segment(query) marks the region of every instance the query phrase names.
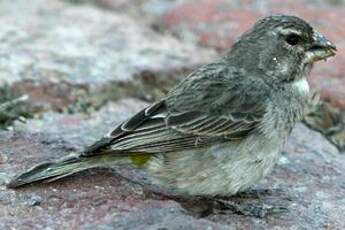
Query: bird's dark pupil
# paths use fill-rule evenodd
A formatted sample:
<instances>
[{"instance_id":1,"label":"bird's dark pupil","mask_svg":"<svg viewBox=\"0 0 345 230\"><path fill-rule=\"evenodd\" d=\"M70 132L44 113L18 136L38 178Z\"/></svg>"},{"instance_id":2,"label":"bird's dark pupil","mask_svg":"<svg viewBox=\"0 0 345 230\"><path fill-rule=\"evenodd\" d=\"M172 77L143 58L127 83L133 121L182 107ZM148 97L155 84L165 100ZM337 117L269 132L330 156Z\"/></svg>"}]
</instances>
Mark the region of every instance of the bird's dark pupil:
<instances>
[{"instance_id":1,"label":"bird's dark pupil","mask_svg":"<svg viewBox=\"0 0 345 230\"><path fill-rule=\"evenodd\" d=\"M293 35L289 35L286 39L286 42L291 45L297 45L300 39L301 38L297 35L295 34L291 34Z\"/></svg>"}]
</instances>

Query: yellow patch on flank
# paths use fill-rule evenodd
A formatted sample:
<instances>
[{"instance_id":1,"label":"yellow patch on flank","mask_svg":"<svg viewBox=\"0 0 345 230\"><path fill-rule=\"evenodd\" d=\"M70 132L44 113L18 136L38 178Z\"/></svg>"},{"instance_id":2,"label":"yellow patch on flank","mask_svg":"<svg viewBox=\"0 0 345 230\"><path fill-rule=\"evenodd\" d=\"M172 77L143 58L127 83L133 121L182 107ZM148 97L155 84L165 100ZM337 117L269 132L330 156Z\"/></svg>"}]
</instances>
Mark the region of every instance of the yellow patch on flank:
<instances>
[{"instance_id":1,"label":"yellow patch on flank","mask_svg":"<svg viewBox=\"0 0 345 230\"><path fill-rule=\"evenodd\" d=\"M138 167L141 167L142 166L150 159L151 155L132 155L134 156L130 156L130 158L132 162L132 164Z\"/></svg>"}]
</instances>

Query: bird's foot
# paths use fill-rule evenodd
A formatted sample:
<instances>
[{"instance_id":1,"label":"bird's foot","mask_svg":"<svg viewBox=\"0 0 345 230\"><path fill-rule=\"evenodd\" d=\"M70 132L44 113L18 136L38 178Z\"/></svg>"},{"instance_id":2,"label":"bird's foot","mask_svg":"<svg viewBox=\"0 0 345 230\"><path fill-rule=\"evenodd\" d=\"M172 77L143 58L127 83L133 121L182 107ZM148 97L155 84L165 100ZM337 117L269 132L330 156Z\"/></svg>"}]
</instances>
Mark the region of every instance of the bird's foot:
<instances>
[{"instance_id":1,"label":"bird's foot","mask_svg":"<svg viewBox=\"0 0 345 230\"><path fill-rule=\"evenodd\" d=\"M192 214L199 217L203 217L214 214L219 213L230 213L247 216L259 218L263 218L267 216L280 214L283 213L288 212L288 208L283 205L274 205L266 203L264 196L270 196L275 193L275 191L267 190L251 190L232 197L216 197L194 196L186 196L179 194L174 194L167 191L161 190L150 191L151 196L160 199L170 199L174 200L178 202L188 211Z\"/></svg>"},{"instance_id":2,"label":"bird's foot","mask_svg":"<svg viewBox=\"0 0 345 230\"><path fill-rule=\"evenodd\" d=\"M272 203L271 198L279 194L280 198L282 198L283 189L250 189L231 197L223 197L193 196L177 193L154 186L149 186L147 189L147 196L157 199L171 199L180 203L190 213L199 217L203 217L217 213L230 213L259 218L263 218L267 216L281 214L289 211L287 207L283 205L273 205L267 203ZM285 200L292 200L290 199L282 199Z\"/></svg>"},{"instance_id":3,"label":"bird's foot","mask_svg":"<svg viewBox=\"0 0 345 230\"><path fill-rule=\"evenodd\" d=\"M265 204L266 203L258 204L238 203L233 201L221 199L215 199L215 202L219 205L221 210L225 211L228 210L232 212L233 213L241 215L254 217L261 218L271 215L274 215L283 213L288 212L288 208L283 206L277 206Z\"/></svg>"},{"instance_id":4,"label":"bird's foot","mask_svg":"<svg viewBox=\"0 0 345 230\"><path fill-rule=\"evenodd\" d=\"M238 198L244 198L259 199L264 197L277 195L281 195L285 192L281 189L267 189L257 188L255 189L249 189L238 194L233 197Z\"/></svg>"}]
</instances>

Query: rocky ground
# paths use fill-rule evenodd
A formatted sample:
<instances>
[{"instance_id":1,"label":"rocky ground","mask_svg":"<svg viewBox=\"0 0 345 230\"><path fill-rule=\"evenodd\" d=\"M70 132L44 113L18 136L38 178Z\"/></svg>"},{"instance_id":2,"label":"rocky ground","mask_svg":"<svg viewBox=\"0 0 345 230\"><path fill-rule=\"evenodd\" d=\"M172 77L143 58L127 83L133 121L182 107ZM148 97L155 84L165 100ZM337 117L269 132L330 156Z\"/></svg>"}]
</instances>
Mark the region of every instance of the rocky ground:
<instances>
[{"instance_id":1,"label":"rocky ground","mask_svg":"<svg viewBox=\"0 0 345 230\"><path fill-rule=\"evenodd\" d=\"M250 0L233 1L217 0L79 0L57 1L32 0L29 4L24 1L0 1L0 17L2 24L0 35L0 132L0 229L345 229L344 215L345 211L345 114L345 50L345 2L341 0L258 1ZM39 162L56 159L69 153L79 151L100 137L112 127L161 96L176 82L193 69L221 55L230 44L258 18L271 13L293 13L306 19L337 44L339 55L325 63L318 63L310 79L313 89L320 91L321 98L328 103L320 103L302 124L297 125L274 172L252 189L270 189L253 197L253 192L232 198L231 201L248 207L265 206L280 206L288 208L288 212L260 217L243 216L238 210L227 209L204 201L175 199L156 192L157 188L138 184L143 181L149 184L150 179L142 172L127 168L100 169L83 172L61 181L48 184L30 186L17 190L6 189L5 184L13 175Z\"/></svg>"}]
</instances>

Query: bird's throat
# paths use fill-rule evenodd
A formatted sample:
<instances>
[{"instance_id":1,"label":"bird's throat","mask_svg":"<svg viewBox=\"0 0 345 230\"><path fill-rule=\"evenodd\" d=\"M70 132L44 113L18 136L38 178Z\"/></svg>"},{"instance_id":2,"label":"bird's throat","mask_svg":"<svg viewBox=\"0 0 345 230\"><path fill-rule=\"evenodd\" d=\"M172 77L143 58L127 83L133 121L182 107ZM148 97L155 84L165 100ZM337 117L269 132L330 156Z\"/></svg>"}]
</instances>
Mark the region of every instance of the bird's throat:
<instances>
[{"instance_id":1,"label":"bird's throat","mask_svg":"<svg viewBox=\"0 0 345 230\"><path fill-rule=\"evenodd\" d=\"M304 94L308 94L310 90L309 84L306 78L304 77L302 78L301 78L297 80L295 80L292 84L293 88L297 90L300 93Z\"/></svg>"}]
</instances>

